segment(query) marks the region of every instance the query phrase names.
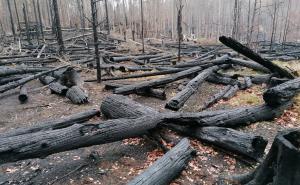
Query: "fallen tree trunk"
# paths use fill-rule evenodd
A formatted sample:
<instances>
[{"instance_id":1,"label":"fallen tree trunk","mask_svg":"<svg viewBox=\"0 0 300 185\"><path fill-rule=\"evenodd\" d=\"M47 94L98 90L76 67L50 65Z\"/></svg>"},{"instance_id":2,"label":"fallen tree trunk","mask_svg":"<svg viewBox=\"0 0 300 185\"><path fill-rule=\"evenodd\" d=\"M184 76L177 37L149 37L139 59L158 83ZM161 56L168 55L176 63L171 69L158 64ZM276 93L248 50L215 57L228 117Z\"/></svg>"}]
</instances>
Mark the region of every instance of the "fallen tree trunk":
<instances>
[{"instance_id":1,"label":"fallen tree trunk","mask_svg":"<svg viewBox=\"0 0 300 185\"><path fill-rule=\"evenodd\" d=\"M284 77L288 78L293 79L295 78L293 74L292 74L288 71L282 68L268 60L264 59L259 55L253 51L249 48L245 46L233 39L229 37L221 36L219 39L223 44L242 54L252 60L258 63L267 68L272 72L279 75L279 77L285 78Z\"/></svg>"},{"instance_id":2,"label":"fallen tree trunk","mask_svg":"<svg viewBox=\"0 0 300 185\"><path fill-rule=\"evenodd\" d=\"M145 106L133 101L132 100L125 96L119 95L112 95L105 98L100 107L101 112L108 118L112 119L123 118L134 118L141 117L145 115L149 115L158 114L158 113L155 109Z\"/></svg>"},{"instance_id":3,"label":"fallen tree trunk","mask_svg":"<svg viewBox=\"0 0 300 185\"><path fill-rule=\"evenodd\" d=\"M251 87L252 87L253 83L252 82L251 77L245 76L244 79L244 84L243 82L240 86L240 89L245 90Z\"/></svg>"},{"instance_id":4,"label":"fallen tree trunk","mask_svg":"<svg viewBox=\"0 0 300 185\"><path fill-rule=\"evenodd\" d=\"M172 129L177 128L176 132L179 132L192 137L208 142L213 145L217 146L227 151L228 151L243 155L256 160L263 156L266 141L262 138L258 136L254 136L250 134L237 131L220 127L219 128L213 127L203 128L196 125L194 126L182 126L174 125L170 120L170 123L164 123L161 125L166 125L166 128ZM159 114L155 109L145 106L133 101L127 97L118 95L113 95L107 97L102 103L100 109L103 114L108 118L112 119L125 118L137 118L142 116L147 115ZM240 140L236 138L240 136ZM216 132L218 130L221 132ZM188 120L185 121L188 122Z\"/></svg>"},{"instance_id":5,"label":"fallen tree trunk","mask_svg":"<svg viewBox=\"0 0 300 185\"><path fill-rule=\"evenodd\" d=\"M200 140L215 146L219 147L235 154L239 154L245 156L249 158L257 161L263 157L266 146L268 142L267 140L260 136L249 134L250 133L245 133L232 129L220 127L187 127L175 125L168 125L168 128L170 128L174 131L178 132L187 136L196 138Z\"/></svg>"},{"instance_id":6,"label":"fallen tree trunk","mask_svg":"<svg viewBox=\"0 0 300 185\"><path fill-rule=\"evenodd\" d=\"M33 126L26 128L28 127L21 128L11 129L13 130L4 133L0 133L0 138L8 138L10 137L22 135L29 134L36 132L50 130L54 130L68 127L77 123L81 123L87 121L92 118L96 116L100 116L100 111L95 109L90 109L92 110L89 110L74 114L61 118L55 119L51 119L35 123Z\"/></svg>"},{"instance_id":7,"label":"fallen tree trunk","mask_svg":"<svg viewBox=\"0 0 300 185\"><path fill-rule=\"evenodd\" d=\"M0 93L2 93L15 88L19 86L23 85L28 82L38 78L40 77L48 74L58 70L69 66L70 65L65 65L48 71L43 72L33 75L27 77L19 80L18 81L14 81L9 83L5 85L0 86Z\"/></svg>"},{"instance_id":8,"label":"fallen tree trunk","mask_svg":"<svg viewBox=\"0 0 300 185\"><path fill-rule=\"evenodd\" d=\"M236 80L237 79L227 77L222 75L219 73L214 73L212 74L206 79L208 82L217 84L230 85L234 86L235 85L240 83Z\"/></svg>"},{"instance_id":9,"label":"fallen tree trunk","mask_svg":"<svg viewBox=\"0 0 300 185\"><path fill-rule=\"evenodd\" d=\"M201 111L206 109L210 107L216 103L223 98L224 95L230 90L232 86L230 85L227 86L218 93L213 96L201 106L199 110Z\"/></svg>"},{"instance_id":10,"label":"fallen tree trunk","mask_svg":"<svg viewBox=\"0 0 300 185\"><path fill-rule=\"evenodd\" d=\"M182 107L189 98L195 93L196 93L199 87L206 79L206 78L214 72L220 69L220 67L219 66L215 66L204 70L197 76L189 82L181 92L177 93L175 97L171 98L167 103L165 107L166 108L177 111L178 110Z\"/></svg>"},{"instance_id":11,"label":"fallen tree trunk","mask_svg":"<svg viewBox=\"0 0 300 185\"><path fill-rule=\"evenodd\" d=\"M36 68L30 67L14 67L16 68L10 67L0 67L0 77L3 77L13 75L17 75L29 73L33 73L45 71L50 70L49 68L41 67L34 67Z\"/></svg>"},{"instance_id":12,"label":"fallen tree trunk","mask_svg":"<svg viewBox=\"0 0 300 185\"><path fill-rule=\"evenodd\" d=\"M278 107L274 108L267 105L266 104L262 105L248 107L240 108L236 108L228 110L209 111L205 111L197 113L170 113L164 115L164 121L168 123L178 124L183 125L197 125L202 127L205 126L214 126L231 128L235 127L239 127L244 125L248 125L256 122L272 120L283 114L284 110L292 105L292 102L288 102Z\"/></svg>"},{"instance_id":13,"label":"fallen tree trunk","mask_svg":"<svg viewBox=\"0 0 300 185\"><path fill-rule=\"evenodd\" d=\"M232 86L231 87L226 93L223 97L224 100L228 100L235 96L239 89L239 87L236 83L236 85Z\"/></svg>"},{"instance_id":14,"label":"fallen tree trunk","mask_svg":"<svg viewBox=\"0 0 300 185\"><path fill-rule=\"evenodd\" d=\"M270 73L271 71L267 68L255 62L239 59L233 58L229 58L229 63L242 66L245 67L258 71L260 71L266 73Z\"/></svg>"},{"instance_id":15,"label":"fallen tree trunk","mask_svg":"<svg viewBox=\"0 0 300 185\"><path fill-rule=\"evenodd\" d=\"M162 157L156 161L147 169L141 174L136 177L131 181L127 184L130 185L163 185L171 183L171 181L175 179L187 165L191 158L195 155L195 151L191 146L188 139L184 138L186 139L183 139L174 147Z\"/></svg>"},{"instance_id":16,"label":"fallen tree trunk","mask_svg":"<svg viewBox=\"0 0 300 185\"><path fill-rule=\"evenodd\" d=\"M65 96L68 90L68 87L64 86L57 82L53 82L49 84L49 89L52 91L50 92L56 94L60 95Z\"/></svg>"},{"instance_id":17,"label":"fallen tree trunk","mask_svg":"<svg viewBox=\"0 0 300 185\"><path fill-rule=\"evenodd\" d=\"M157 98L162 100L166 100L166 94L165 90L163 90L148 88L150 89L143 89L136 92L137 96L138 95L149 97L152 97ZM125 85L129 85L128 84L124 84L110 83L105 83L105 89L108 90L115 89L121 87Z\"/></svg>"},{"instance_id":18,"label":"fallen tree trunk","mask_svg":"<svg viewBox=\"0 0 300 185\"><path fill-rule=\"evenodd\" d=\"M212 61L206 61L210 59L215 56L213 55L197 60L194 60L177 64L171 67L178 68L185 68L198 66L205 65L209 64L214 65L213 63L216 62L226 62L224 61L228 60L229 56L227 55L225 55L216 59Z\"/></svg>"},{"instance_id":19,"label":"fallen tree trunk","mask_svg":"<svg viewBox=\"0 0 300 185\"><path fill-rule=\"evenodd\" d=\"M48 85L56 80L54 77L50 76L43 76L39 78L40 82L44 85Z\"/></svg>"},{"instance_id":20,"label":"fallen tree trunk","mask_svg":"<svg viewBox=\"0 0 300 185\"><path fill-rule=\"evenodd\" d=\"M52 154L75 149L85 147L113 142L133 137L137 137L145 134L149 130L154 129L163 119L157 115L150 115L135 119L118 119L106 121L96 124L75 124L65 128L46 131L42 131L10 137L0 140L0 164L34 158L42 158Z\"/></svg>"},{"instance_id":21,"label":"fallen tree trunk","mask_svg":"<svg viewBox=\"0 0 300 185\"><path fill-rule=\"evenodd\" d=\"M300 92L300 78L295 78L297 79L291 80L286 82L269 89L263 94L263 97L266 103L271 106L279 106L292 99L296 94Z\"/></svg>"},{"instance_id":22,"label":"fallen tree trunk","mask_svg":"<svg viewBox=\"0 0 300 185\"><path fill-rule=\"evenodd\" d=\"M115 89L114 93L117 94L130 94L136 92L137 90L154 87L167 84L187 77L202 70L202 68L200 67L196 67L183 71L180 72L170 76L143 82L131 85L128 85Z\"/></svg>"},{"instance_id":23,"label":"fallen tree trunk","mask_svg":"<svg viewBox=\"0 0 300 185\"><path fill-rule=\"evenodd\" d=\"M225 177L226 180L236 184L259 185L271 184L274 185L295 185L299 184L300 178L300 156L299 152L300 140L300 129L290 129L278 133L274 141L268 154L263 162L252 172L248 174L240 175L236 175L228 177Z\"/></svg>"},{"instance_id":24,"label":"fallen tree trunk","mask_svg":"<svg viewBox=\"0 0 300 185\"><path fill-rule=\"evenodd\" d=\"M24 84L21 88L20 86L20 92L18 98L21 104L26 103L28 99L28 93L27 88Z\"/></svg>"},{"instance_id":25,"label":"fallen tree trunk","mask_svg":"<svg viewBox=\"0 0 300 185\"><path fill-rule=\"evenodd\" d=\"M164 75L177 73L185 70L183 69L179 69L173 68L175 69L171 69L162 71L151 72L147 72L140 74L135 74L123 76L115 77L103 78L102 81L120 80L126 79L137 78L138 78L154 76ZM85 80L85 82L92 82L97 81L93 79L91 80Z\"/></svg>"},{"instance_id":26,"label":"fallen tree trunk","mask_svg":"<svg viewBox=\"0 0 300 185\"><path fill-rule=\"evenodd\" d=\"M66 97L70 99L74 104L81 104L88 103L88 96L81 88L77 86L74 86L70 88L69 89L66 94Z\"/></svg>"},{"instance_id":27,"label":"fallen tree trunk","mask_svg":"<svg viewBox=\"0 0 300 185\"><path fill-rule=\"evenodd\" d=\"M0 79L0 85L4 85L13 81L16 81L21 79L24 78L28 77L28 75L15 75L17 76L12 76L1 78Z\"/></svg>"}]
</instances>

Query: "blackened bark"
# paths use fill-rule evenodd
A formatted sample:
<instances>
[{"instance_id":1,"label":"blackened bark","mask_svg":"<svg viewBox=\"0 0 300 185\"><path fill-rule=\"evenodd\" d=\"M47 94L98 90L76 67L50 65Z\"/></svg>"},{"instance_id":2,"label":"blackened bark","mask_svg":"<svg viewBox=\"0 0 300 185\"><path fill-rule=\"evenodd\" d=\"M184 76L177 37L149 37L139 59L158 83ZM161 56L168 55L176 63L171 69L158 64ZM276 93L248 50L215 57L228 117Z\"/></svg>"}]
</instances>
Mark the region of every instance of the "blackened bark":
<instances>
[{"instance_id":1,"label":"blackened bark","mask_svg":"<svg viewBox=\"0 0 300 185\"><path fill-rule=\"evenodd\" d=\"M278 74L280 78L281 76L282 78L286 77L292 79L294 79L295 78L293 74L292 74L288 71L282 68L277 65L266 59L264 59L259 55L253 51L249 48L245 46L233 39L229 37L227 37L223 36L219 38L220 42L221 42L225 45L240 53L256 62L267 68L272 72Z\"/></svg>"},{"instance_id":2,"label":"blackened bark","mask_svg":"<svg viewBox=\"0 0 300 185\"><path fill-rule=\"evenodd\" d=\"M168 184L178 176L181 172L186 167L188 163L195 154L195 151L191 146L188 139L184 138L179 143L163 156L152 164L152 165L141 174L136 177L131 181L127 184L130 185L163 185Z\"/></svg>"}]
</instances>

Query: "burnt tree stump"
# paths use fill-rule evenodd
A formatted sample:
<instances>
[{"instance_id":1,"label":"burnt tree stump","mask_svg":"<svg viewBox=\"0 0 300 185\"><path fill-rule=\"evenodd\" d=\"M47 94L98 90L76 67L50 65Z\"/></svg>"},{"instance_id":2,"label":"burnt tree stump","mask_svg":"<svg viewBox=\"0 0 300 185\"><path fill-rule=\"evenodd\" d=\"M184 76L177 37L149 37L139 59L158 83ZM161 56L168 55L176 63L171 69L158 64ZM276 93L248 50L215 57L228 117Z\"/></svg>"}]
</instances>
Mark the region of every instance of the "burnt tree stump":
<instances>
[{"instance_id":1,"label":"burnt tree stump","mask_svg":"<svg viewBox=\"0 0 300 185\"><path fill-rule=\"evenodd\" d=\"M277 185L298 185L300 181L300 153L299 149L300 145L300 129L292 129L290 130L286 130L278 133L272 145L270 150L265 159L254 171L248 174L240 175L236 175L228 177L225 177L225 179L237 184L256 185L264 185L268 184Z\"/></svg>"}]
</instances>

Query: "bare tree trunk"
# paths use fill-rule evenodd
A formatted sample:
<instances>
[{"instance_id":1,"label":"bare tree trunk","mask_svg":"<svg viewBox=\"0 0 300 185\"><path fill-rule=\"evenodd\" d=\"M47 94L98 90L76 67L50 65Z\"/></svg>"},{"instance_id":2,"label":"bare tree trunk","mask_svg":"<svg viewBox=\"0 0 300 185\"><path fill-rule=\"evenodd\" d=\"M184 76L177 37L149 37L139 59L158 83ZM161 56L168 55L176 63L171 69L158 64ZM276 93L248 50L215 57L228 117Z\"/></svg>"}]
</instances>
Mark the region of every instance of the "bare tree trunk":
<instances>
[{"instance_id":1,"label":"bare tree trunk","mask_svg":"<svg viewBox=\"0 0 300 185\"><path fill-rule=\"evenodd\" d=\"M105 5L106 19L106 24L107 34L110 35L110 24L109 20L108 7L107 0L105 0Z\"/></svg>"},{"instance_id":2,"label":"bare tree trunk","mask_svg":"<svg viewBox=\"0 0 300 185\"><path fill-rule=\"evenodd\" d=\"M125 20L125 26L127 29L128 23L128 19L126 11L125 0L123 0L123 8L124 14L125 18L124 16Z\"/></svg>"},{"instance_id":3,"label":"bare tree trunk","mask_svg":"<svg viewBox=\"0 0 300 185\"><path fill-rule=\"evenodd\" d=\"M249 46L250 46L250 45L252 41L252 37L254 29L254 24L256 15L257 7L257 0L255 0L254 3L253 11L252 16L251 24L250 29L248 40L247 42Z\"/></svg>"},{"instance_id":4,"label":"bare tree trunk","mask_svg":"<svg viewBox=\"0 0 300 185\"><path fill-rule=\"evenodd\" d=\"M14 24L12 13L11 11L10 0L7 0L7 4L9 12L10 18L11 28L14 39L15 41L16 39L16 34Z\"/></svg>"},{"instance_id":5,"label":"bare tree trunk","mask_svg":"<svg viewBox=\"0 0 300 185\"><path fill-rule=\"evenodd\" d=\"M56 28L56 34L57 40L59 47L59 52L61 55L64 50L64 46L62 34L60 19L58 8L57 0L52 0L53 6L54 17Z\"/></svg>"},{"instance_id":6,"label":"bare tree trunk","mask_svg":"<svg viewBox=\"0 0 300 185\"><path fill-rule=\"evenodd\" d=\"M285 18L284 32L283 39L283 44L285 43L287 39L287 35L289 30L290 20L290 12L291 4L291 0L289 0L288 3L287 14Z\"/></svg>"},{"instance_id":7,"label":"bare tree trunk","mask_svg":"<svg viewBox=\"0 0 300 185\"><path fill-rule=\"evenodd\" d=\"M141 12L141 30L142 28L141 32L142 44L143 49L142 47L143 50L143 53L145 53L144 38L144 19L143 4L143 0L140 0Z\"/></svg>"},{"instance_id":8,"label":"bare tree trunk","mask_svg":"<svg viewBox=\"0 0 300 185\"><path fill-rule=\"evenodd\" d=\"M83 28L84 30L85 26L85 21L84 18L85 20L83 13L83 7L82 9L83 4L80 3L83 1L77 0L77 2L76 0L77 6L79 13L80 18L81 28Z\"/></svg>"},{"instance_id":9,"label":"bare tree trunk","mask_svg":"<svg viewBox=\"0 0 300 185\"><path fill-rule=\"evenodd\" d=\"M14 0L14 3L16 15L18 24L18 29L20 33L20 38L21 36L21 27L20 23L19 14L17 9L16 0Z\"/></svg>"},{"instance_id":10,"label":"bare tree trunk","mask_svg":"<svg viewBox=\"0 0 300 185\"><path fill-rule=\"evenodd\" d=\"M91 4L92 20L92 24L94 36L94 41L95 53L95 57L97 68L97 82L100 83L101 83L101 72L100 59L99 48L98 37L97 28L98 24L97 15L97 1L95 0L91 0Z\"/></svg>"},{"instance_id":11,"label":"bare tree trunk","mask_svg":"<svg viewBox=\"0 0 300 185\"><path fill-rule=\"evenodd\" d=\"M43 25L41 12L40 5L40 1L39 0L35 0L37 1L37 5L39 20L39 25L42 38L44 41L44 36Z\"/></svg>"},{"instance_id":12,"label":"bare tree trunk","mask_svg":"<svg viewBox=\"0 0 300 185\"><path fill-rule=\"evenodd\" d=\"M183 10L182 0L179 0L179 7L176 9L178 9L177 24L178 40L178 61L182 60L181 59L181 43L183 39L182 30L182 8ZM174 62L173 65L176 65L176 62Z\"/></svg>"},{"instance_id":13,"label":"bare tree trunk","mask_svg":"<svg viewBox=\"0 0 300 185\"><path fill-rule=\"evenodd\" d=\"M39 28L40 30L39 26L39 22L37 13L36 4L35 0L32 0L33 8L34 12L35 20L34 28L36 33L37 41L39 44Z\"/></svg>"},{"instance_id":14,"label":"bare tree trunk","mask_svg":"<svg viewBox=\"0 0 300 185\"><path fill-rule=\"evenodd\" d=\"M277 18L278 6L279 6L277 1L275 1L274 7L274 11L272 17L272 28L271 37L270 50L274 49L273 48L273 45L275 40L275 36L277 24Z\"/></svg>"},{"instance_id":15,"label":"bare tree trunk","mask_svg":"<svg viewBox=\"0 0 300 185\"><path fill-rule=\"evenodd\" d=\"M30 35L28 21L26 7L24 2L23 4L23 14L26 30L26 35L28 43L29 44L31 45L32 44Z\"/></svg>"}]
</instances>

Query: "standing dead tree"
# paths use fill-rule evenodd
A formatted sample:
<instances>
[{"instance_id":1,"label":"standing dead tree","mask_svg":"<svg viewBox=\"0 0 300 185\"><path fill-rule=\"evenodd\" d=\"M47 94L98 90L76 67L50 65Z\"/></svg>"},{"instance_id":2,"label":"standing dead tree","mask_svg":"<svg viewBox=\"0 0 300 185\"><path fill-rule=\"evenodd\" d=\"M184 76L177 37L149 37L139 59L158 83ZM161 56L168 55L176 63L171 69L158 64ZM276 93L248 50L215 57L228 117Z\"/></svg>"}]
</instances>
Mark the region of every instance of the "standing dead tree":
<instances>
[{"instance_id":1,"label":"standing dead tree","mask_svg":"<svg viewBox=\"0 0 300 185\"><path fill-rule=\"evenodd\" d=\"M109 18L108 9L108 5L107 0L105 0L105 5L106 19L106 24L107 34L110 35L110 27Z\"/></svg>"},{"instance_id":2,"label":"standing dead tree","mask_svg":"<svg viewBox=\"0 0 300 185\"><path fill-rule=\"evenodd\" d=\"M59 47L59 53L61 54L64 50L64 45L62 33L60 19L58 8L57 0L52 0L52 5L54 16L54 22L56 27L55 31L56 29L56 34L57 40Z\"/></svg>"},{"instance_id":3,"label":"standing dead tree","mask_svg":"<svg viewBox=\"0 0 300 185\"><path fill-rule=\"evenodd\" d=\"M177 25L178 41L178 61L180 61L181 57L181 43L183 39L182 28L182 13L183 7L182 0L178 0L179 5L177 7L178 14L177 19ZM173 64L176 65L176 62Z\"/></svg>"},{"instance_id":4,"label":"standing dead tree","mask_svg":"<svg viewBox=\"0 0 300 185\"><path fill-rule=\"evenodd\" d=\"M141 33L142 45L143 49L142 47L143 50L143 53L145 53L144 38L144 19L143 4L143 0L140 0L141 10Z\"/></svg>"},{"instance_id":5,"label":"standing dead tree","mask_svg":"<svg viewBox=\"0 0 300 185\"><path fill-rule=\"evenodd\" d=\"M37 8L39 20L39 27L42 38L44 41L44 34L43 27L43 23L41 11L40 2L39 0L36 0L37 4Z\"/></svg>"},{"instance_id":6,"label":"standing dead tree","mask_svg":"<svg viewBox=\"0 0 300 185\"><path fill-rule=\"evenodd\" d=\"M23 14L26 30L26 37L28 44L32 45L30 44L32 44L29 30L29 26L28 21L26 7L24 2L23 5Z\"/></svg>"},{"instance_id":7,"label":"standing dead tree","mask_svg":"<svg viewBox=\"0 0 300 185\"><path fill-rule=\"evenodd\" d=\"M99 49L98 36L97 29L98 25L97 14L97 2L96 0L92 0L90 1L91 5L92 21L93 32L94 38L95 56L96 63L97 67L97 82L100 83L101 81L101 73L100 58Z\"/></svg>"},{"instance_id":8,"label":"standing dead tree","mask_svg":"<svg viewBox=\"0 0 300 185\"><path fill-rule=\"evenodd\" d=\"M21 35L21 27L20 22L19 15L17 7L16 0L14 0L14 4L16 15L17 20L18 24L18 29L20 33L20 37Z\"/></svg>"},{"instance_id":9,"label":"standing dead tree","mask_svg":"<svg viewBox=\"0 0 300 185\"><path fill-rule=\"evenodd\" d=\"M16 34L14 24L12 13L11 9L10 0L7 0L7 4L9 12L10 18L11 28L14 39L15 41L16 37Z\"/></svg>"}]
</instances>

